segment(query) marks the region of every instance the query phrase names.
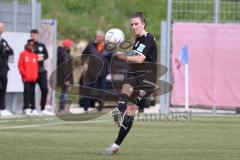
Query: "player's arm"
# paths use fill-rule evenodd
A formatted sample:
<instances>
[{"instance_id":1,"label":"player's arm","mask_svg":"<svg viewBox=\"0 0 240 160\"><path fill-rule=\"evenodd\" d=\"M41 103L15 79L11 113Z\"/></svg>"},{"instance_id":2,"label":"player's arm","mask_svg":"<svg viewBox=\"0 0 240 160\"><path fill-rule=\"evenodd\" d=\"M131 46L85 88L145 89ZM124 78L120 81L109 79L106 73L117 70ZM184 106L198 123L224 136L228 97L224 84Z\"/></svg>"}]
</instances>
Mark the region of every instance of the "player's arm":
<instances>
[{"instance_id":1,"label":"player's arm","mask_svg":"<svg viewBox=\"0 0 240 160\"><path fill-rule=\"evenodd\" d=\"M141 54L130 56L126 55L122 52L116 52L116 57L121 60L128 62L139 63L143 63L143 62L145 58L145 56Z\"/></svg>"},{"instance_id":2,"label":"player's arm","mask_svg":"<svg viewBox=\"0 0 240 160\"><path fill-rule=\"evenodd\" d=\"M116 52L116 54L117 58L122 60L124 61L136 63L143 63L144 59L145 61L146 56L149 52L152 46L152 39L148 39L150 38L146 39L143 43L142 41L137 48L132 50L131 52L131 56L127 55L129 54L125 54L122 52Z\"/></svg>"},{"instance_id":3,"label":"player's arm","mask_svg":"<svg viewBox=\"0 0 240 160\"><path fill-rule=\"evenodd\" d=\"M13 50L9 45L7 42L8 41L5 41L6 45L5 49L8 55L9 57L9 55L13 56L14 54Z\"/></svg>"},{"instance_id":4,"label":"player's arm","mask_svg":"<svg viewBox=\"0 0 240 160\"><path fill-rule=\"evenodd\" d=\"M24 57L22 52L19 57L18 66L19 71L22 77L25 77L26 74L25 73L24 61Z\"/></svg>"},{"instance_id":5,"label":"player's arm","mask_svg":"<svg viewBox=\"0 0 240 160\"><path fill-rule=\"evenodd\" d=\"M143 63L143 62L145 58L146 57L144 57L141 55L136 55L134 56L126 56L126 61L129 62L142 63Z\"/></svg>"}]
</instances>

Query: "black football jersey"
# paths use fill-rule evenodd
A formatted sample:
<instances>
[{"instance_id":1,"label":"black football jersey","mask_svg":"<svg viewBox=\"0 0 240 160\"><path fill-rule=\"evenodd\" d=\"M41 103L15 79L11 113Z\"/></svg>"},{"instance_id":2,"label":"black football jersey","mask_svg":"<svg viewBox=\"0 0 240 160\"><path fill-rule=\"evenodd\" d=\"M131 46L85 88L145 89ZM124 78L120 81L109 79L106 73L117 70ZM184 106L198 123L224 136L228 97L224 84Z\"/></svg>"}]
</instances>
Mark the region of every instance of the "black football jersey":
<instances>
[{"instance_id":1,"label":"black football jersey","mask_svg":"<svg viewBox=\"0 0 240 160\"><path fill-rule=\"evenodd\" d=\"M147 73L152 72L150 73L156 74L157 70L156 64L157 60L157 46L155 40L155 39L150 33L146 33L145 35L136 38L132 50L133 55L140 55L144 57L144 62L140 64L136 63L131 63L129 64L130 68L127 73L135 76L137 76L140 74Z\"/></svg>"},{"instance_id":2,"label":"black football jersey","mask_svg":"<svg viewBox=\"0 0 240 160\"><path fill-rule=\"evenodd\" d=\"M157 60L157 46L155 40L155 39L150 33L146 33L146 34L140 37L137 37L133 46L132 50L135 54L136 55L141 55L145 57L144 62L156 62Z\"/></svg>"}]
</instances>

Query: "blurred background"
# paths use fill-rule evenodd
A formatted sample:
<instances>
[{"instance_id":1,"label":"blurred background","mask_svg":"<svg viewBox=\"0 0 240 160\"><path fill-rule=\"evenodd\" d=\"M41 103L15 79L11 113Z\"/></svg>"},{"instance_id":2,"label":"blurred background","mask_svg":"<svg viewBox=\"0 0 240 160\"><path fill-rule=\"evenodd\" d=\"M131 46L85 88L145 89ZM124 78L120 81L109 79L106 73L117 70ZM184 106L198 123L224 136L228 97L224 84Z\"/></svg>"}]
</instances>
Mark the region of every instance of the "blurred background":
<instances>
[{"instance_id":1,"label":"blurred background","mask_svg":"<svg viewBox=\"0 0 240 160\"><path fill-rule=\"evenodd\" d=\"M9 80L7 101L9 109L19 113L17 104L21 103L23 89L21 86L21 80L16 69L16 63L18 58L18 54L21 50L22 44L28 37L29 31L33 28L37 28L41 30L41 41L45 43L48 48L50 55L49 59L45 62L48 69L48 77L56 67L57 51L57 47L61 45L62 39L68 38L74 41L71 53L72 57L81 55L86 46L89 41L94 39L96 30L100 29L106 31L112 28L120 28L124 33L127 40L133 41L129 28L129 16L136 11L143 11L147 20L147 30L155 36L158 46L158 62L168 68L167 74L161 75L160 80L168 82L172 85L172 92L162 95L154 96L145 105L146 107L155 106L153 111L166 113L171 112L180 112L189 111L189 107L193 111L207 113L238 113L238 108L240 105L239 88L237 83L240 79L235 73L240 71L237 63L238 55L239 32L240 12L240 2L236 0L148 0L147 2L139 0L134 0L130 1L126 0L117 1L99 0L57 0L53 1L41 0L20 0L16 1L6 0L0 0L0 21L4 22L6 32L4 36L15 49L15 64L10 64ZM54 91L51 91L48 98L49 109L53 107L55 102L55 98L59 98ZM74 83L79 84L80 70L74 70ZM187 63L182 62L182 54L187 56ZM79 65L80 62L74 62L74 65ZM223 36L224 40L220 41Z\"/></svg>"}]
</instances>

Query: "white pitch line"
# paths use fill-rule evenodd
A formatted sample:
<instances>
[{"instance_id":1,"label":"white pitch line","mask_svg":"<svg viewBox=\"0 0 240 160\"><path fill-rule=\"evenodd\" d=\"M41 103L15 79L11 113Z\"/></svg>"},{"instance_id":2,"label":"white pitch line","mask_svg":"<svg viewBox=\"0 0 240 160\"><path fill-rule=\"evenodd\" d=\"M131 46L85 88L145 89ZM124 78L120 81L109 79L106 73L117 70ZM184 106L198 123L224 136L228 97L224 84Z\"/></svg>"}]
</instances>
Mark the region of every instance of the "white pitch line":
<instances>
[{"instance_id":1,"label":"white pitch line","mask_svg":"<svg viewBox=\"0 0 240 160\"><path fill-rule=\"evenodd\" d=\"M97 120L95 121L88 121L72 122L62 122L50 123L46 123L35 125L23 125L4 127L0 127L0 130L17 129L30 128L38 127L47 126L61 125L64 124L89 124L98 123L110 121L112 120Z\"/></svg>"}]
</instances>

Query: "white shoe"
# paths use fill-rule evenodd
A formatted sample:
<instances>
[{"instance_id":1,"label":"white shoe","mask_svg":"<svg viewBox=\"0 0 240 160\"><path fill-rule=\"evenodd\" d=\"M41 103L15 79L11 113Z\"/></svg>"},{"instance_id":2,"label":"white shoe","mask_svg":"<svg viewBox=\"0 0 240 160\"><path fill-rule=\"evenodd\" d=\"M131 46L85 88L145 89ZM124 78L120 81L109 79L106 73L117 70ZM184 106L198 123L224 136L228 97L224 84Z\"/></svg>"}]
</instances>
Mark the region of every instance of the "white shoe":
<instances>
[{"instance_id":1,"label":"white shoe","mask_svg":"<svg viewBox=\"0 0 240 160\"><path fill-rule=\"evenodd\" d=\"M39 116L40 115L38 111L36 110L38 109L36 109L32 110L32 114L31 112L32 116Z\"/></svg>"},{"instance_id":2,"label":"white shoe","mask_svg":"<svg viewBox=\"0 0 240 160\"><path fill-rule=\"evenodd\" d=\"M40 110L40 115L53 116L54 114L50 111L45 109L41 111Z\"/></svg>"},{"instance_id":3,"label":"white shoe","mask_svg":"<svg viewBox=\"0 0 240 160\"><path fill-rule=\"evenodd\" d=\"M116 154L119 150L120 146L119 148L119 145L118 145L114 143L106 149L103 153L104 156L110 156Z\"/></svg>"},{"instance_id":4,"label":"white shoe","mask_svg":"<svg viewBox=\"0 0 240 160\"><path fill-rule=\"evenodd\" d=\"M30 109L25 109L24 112L25 115L28 116L32 116L32 110Z\"/></svg>"},{"instance_id":5,"label":"white shoe","mask_svg":"<svg viewBox=\"0 0 240 160\"><path fill-rule=\"evenodd\" d=\"M6 110L4 110L6 115L8 116L12 116L13 115L10 111L5 109Z\"/></svg>"},{"instance_id":6,"label":"white shoe","mask_svg":"<svg viewBox=\"0 0 240 160\"><path fill-rule=\"evenodd\" d=\"M0 116L5 117L12 116L13 114L9 111L5 109L6 110L0 110Z\"/></svg>"}]
</instances>

